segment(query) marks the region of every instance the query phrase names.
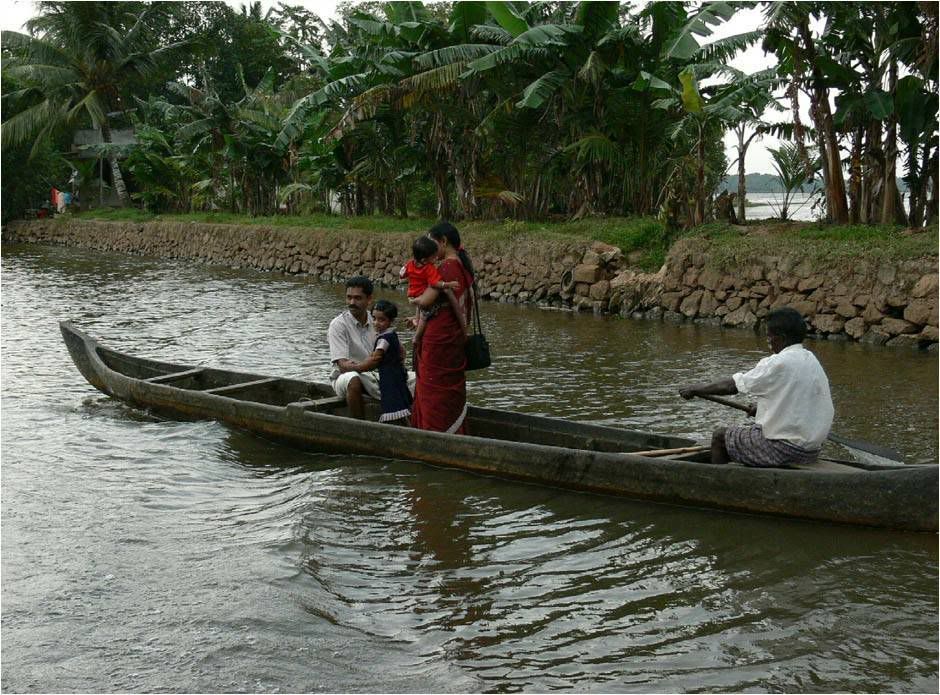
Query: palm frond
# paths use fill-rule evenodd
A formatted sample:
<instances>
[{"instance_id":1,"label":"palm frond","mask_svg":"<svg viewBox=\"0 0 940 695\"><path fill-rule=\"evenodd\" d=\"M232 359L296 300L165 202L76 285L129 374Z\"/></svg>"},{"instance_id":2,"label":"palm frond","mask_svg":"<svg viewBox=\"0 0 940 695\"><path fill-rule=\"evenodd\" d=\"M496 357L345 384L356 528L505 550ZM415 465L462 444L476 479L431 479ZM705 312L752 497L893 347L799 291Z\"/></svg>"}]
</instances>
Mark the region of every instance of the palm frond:
<instances>
[{"instance_id":1,"label":"palm frond","mask_svg":"<svg viewBox=\"0 0 940 695\"><path fill-rule=\"evenodd\" d=\"M665 54L667 58L682 60L690 60L701 48L693 35L708 36L713 33L709 25L718 24L731 18L735 12L734 6L726 2L708 2L700 10L683 25L667 44Z\"/></svg>"},{"instance_id":2,"label":"palm frond","mask_svg":"<svg viewBox=\"0 0 940 695\"><path fill-rule=\"evenodd\" d=\"M191 141L198 137L202 136L211 131L215 128L215 123L212 119L206 118L202 118L181 126L176 132L176 139L180 142L186 142Z\"/></svg>"},{"instance_id":3,"label":"palm frond","mask_svg":"<svg viewBox=\"0 0 940 695\"><path fill-rule=\"evenodd\" d=\"M543 47L548 45L563 46L567 45L567 36L573 34L581 34L585 30L582 26L574 24L543 24L531 28L515 37L512 43L538 47Z\"/></svg>"},{"instance_id":4,"label":"palm frond","mask_svg":"<svg viewBox=\"0 0 940 695\"><path fill-rule=\"evenodd\" d=\"M587 59L577 73L580 79L596 87L600 85L603 79L603 76L607 69L606 64L598 51L591 51Z\"/></svg>"},{"instance_id":5,"label":"palm frond","mask_svg":"<svg viewBox=\"0 0 940 695\"><path fill-rule=\"evenodd\" d=\"M468 65L468 70L470 74L480 73L508 63L516 61L534 51L540 51L550 46L565 46L567 35L583 32L583 27L575 25L555 25L547 24L534 27L516 36L510 44L499 50L477 59Z\"/></svg>"},{"instance_id":6,"label":"palm frond","mask_svg":"<svg viewBox=\"0 0 940 695\"><path fill-rule=\"evenodd\" d=\"M696 52L695 57L696 62L725 62L732 59L740 52L748 48L764 38L765 32L761 30L756 30L719 39L703 46Z\"/></svg>"},{"instance_id":7,"label":"palm frond","mask_svg":"<svg viewBox=\"0 0 940 695\"><path fill-rule=\"evenodd\" d=\"M467 75L471 75L481 73L502 65L512 63L532 54L537 50L530 46L513 43L496 51L486 55L473 61L467 65Z\"/></svg>"},{"instance_id":8,"label":"palm frond","mask_svg":"<svg viewBox=\"0 0 940 695\"><path fill-rule=\"evenodd\" d=\"M725 76L735 80L742 78L746 73L724 62L696 62L686 65L683 69L692 73L699 80L717 76Z\"/></svg>"},{"instance_id":9,"label":"palm frond","mask_svg":"<svg viewBox=\"0 0 940 695\"><path fill-rule=\"evenodd\" d=\"M654 100L650 103L651 108L659 110L670 110L676 108L679 104L678 97L667 97Z\"/></svg>"},{"instance_id":10,"label":"palm frond","mask_svg":"<svg viewBox=\"0 0 940 695\"><path fill-rule=\"evenodd\" d=\"M497 129L496 123L501 119L513 113L514 103L515 99L511 97L498 102L482 119L473 131L478 136L482 136L492 131Z\"/></svg>"},{"instance_id":11,"label":"palm frond","mask_svg":"<svg viewBox=\"0 0 940 695\"><path fill-rule=\"evenodd\" d=\"M284 203L292 196L297 193L306 192L316 192L316 187L305 183L295 182L279 188L277 193L278 203Z\"/></svg>"},{"instance_id":12,"label":"palm frond","mask_svg":"<svg viewBox=\"0 0 940 695\"><path fill-rule=\"evenodd\" d=\"M577 162L582 165L603 165L614 168L623 166L625 160L620 149L607 135L595 132L587 135L566 146L561 150L565 153L574 154Z\"/></svg>"},{"instance_id":13,"label":"palm frond","mask_svg":"<svg viewBox=\"0 0 940 695\"><path fill-rule=\"evenodd\" d=\"M10 52L17 58L21 57L31 63L71 65L72 61L68 53L49 41L11 30L0 31L0 40L4 49Z\"/></svg>"},{"instance_id":14,"label":"palm frond","mask_svg":"<svg viewBox=\"0 0 940 695\"><path fill-rule=\"evenodd\" d=\"M66 115L66 122L71 123L77 121L83 111L87 112L91 118L93 125L98 128L107 123L107 107L97 89L89 92L70 109Z\"/></svg>"},{"instance_id":15,"label":"palm frond","mask_svg":"<svg viewBox=\"0 0 940 695\"><path fill-rule=\"evenodd\" d=\"M475 40L498 45L508 45L514 37L507 31L501 27L495 25L482 24L471 27L470 35Z\"/></svg>"},{"instance_id":16,"label":"palm frond","mask_svg":"<svg viewBox=\"0 0 940 695\"><path fill-rule=\"evenodd\" d=\"M348 132L355 128L358 123L373 118L381 105L389 102L395 98L400 90L397 86L383 84L374 87L356 96L337 124L326 136L326 140L336 140L341 138Z\"/></svg>"},{"instance_id":17,"label":"palm frond","mask_svg":"<svg viewBox=\"0 0 940 695\"><path fill-rule=\"evenodd\" d=\"M497 51L501 48L490 44L460 44L427 52L418 56L415 60L416 67L424 70L458 62L468 62Z\"/></svg>"},{"instance_id":18,"label":"palm frond","mask_svg":"<svg viewBox=\"0 0 940 695\"><path fill-rule=\"evenodd\" d=\"M624 44L634 45L642 41L642 37L638 26L633 24L627 25L613 29L603 36L598 42L599 47Z\"/></svg>"},{"instance_id":19,"label":"palm frond","mask_svg":"<svg viewBox=\"0 0 940 695\"><path fill-rule=\"evenodd\" d=\"M192 104L200 102L204 100L206 96L205 92L197 88L178 82L169 82L167 85L167 90L174 94L182 97Z\"/></svg>"},{"instance_id":20,"label":"palm frond","mask_svg":"<svg viewBox=\"0 0 940 695\"><path fill-rule=\"evenodd\" d=\"M32 63L28 64L15 64L5 69L9 76L20 79L29 84L42 85L45 90L55 89L62 86L77 83L80 79L80 75L74 68L57 65Z\"/></svg>"},{"instance_id":21,"label":"palm frond","mask_svg":"<svg viewBox=\"0 0 940 695\"><path fill-rule=\"evenodd\" d=\"M537 109L543 106L559 88L563 84L569 79L570 75L566 70L560 69L550 71L527 86L523 92L522 99L515 105L519 108Z\"/></svg>"},{"instance_id":22,"label":"palm frond","mask_svg":"<svg viewBox=\"0 0 940 695\"><path fill-rule=\"evenodd\" d=\"M49 99L47 99L35 105L16 114L2 123L2 135L0 139L4 147L21 145L29 140L42 130L46 124L64 118L64 113L61 104Z\"/></svg>"},{"instance_id":23,"label":"palm frond","mask_svg":"<svg viewBox=\"0 0 940 695\"><path fill-rule=\"evenodd\" d=\"M453 88L459 81L461 75L467 66L466 62L455 62L413 75L402 80L399 84L407 92L414 93L415 95L426 92L444 90Z\"/></svg>"},{"instance_id":24,"label":"palm frond","mask_svg":"<svg viewBox=\"0 0 940 695\"><path fill-rule=\"evenodd\" d=\"M344 77L329 83L320 89L300 99L295 103L285 119L281 130L275 142L275 148L282 151L286 149L291 143L301 136L309 113L324 106L331 101L349 95L365 86L368 76L365 72Z\"/></svg>"}]
</instances>

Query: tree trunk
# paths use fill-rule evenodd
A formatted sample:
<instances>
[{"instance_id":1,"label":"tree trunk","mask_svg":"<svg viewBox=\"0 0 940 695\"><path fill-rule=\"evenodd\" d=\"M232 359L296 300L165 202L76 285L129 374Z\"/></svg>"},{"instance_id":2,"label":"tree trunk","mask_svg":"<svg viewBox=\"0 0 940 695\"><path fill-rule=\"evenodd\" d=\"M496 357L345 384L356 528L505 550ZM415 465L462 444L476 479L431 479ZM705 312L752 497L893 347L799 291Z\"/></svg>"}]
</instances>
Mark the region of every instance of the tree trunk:
<instances>
[{"instance_id":1,"label":"tree trunk","mask_svg":"<svg viewBox=\"0 0 940 695\"><path fill-rule=\"evenodd\" d=\"M738 198L737 213L738 223L742 225L746 224L746 212L745 199L746 195L745 170L745 157L748 145L744 142L744 126L740 125L738 131L738 179L737 192Z\"/></svg>"},{"instance_id":2,"label":"tree trunk","mask_svg":"<svg viewBox=\"0 0 940 695\"><path fill-rule=\"evenodd\" d=\"M938 172L938 157L936 151L927 170L930 174L933 182L931 200L927 206L926 225L929 229L938 224L938 208L940 208L940 186Z\"/></svg>"},{"instance_id":3,"label":"tree trunk","mask_svg":"<svg viewBox=\"0 0 940 695\"><path fill-rule=\"evenodd\" d=\"M828 172L827 191L831 221L838 224L847 224L849 219L844 178L841 166L841 155L833 123L828 91L823 73L815 61L817 56L813 39L809 27L808 18L804 17L798 28L803 45L802 50L808 58L812 69L813 82L811 111L827 156L826 168Z\"/></svg>"},{"instance_id":4,"label":"tree trunk","mask_svg":"<svg viewBox=\"0 0 940 695\"><path fill-rule=\"evenodd\" d=\"M850 173L849 194L850 206L849 215L850 223L855 224L859 223L860 219L862 184L862 166L861 162L862 154L862 142L864 135L864 127L858 126L853 135L853 143L851 155Z\"/></svg>"},{"instance_id":5,"label":"tree trunk","mask_svg":"<svg viewBox=\"0 0 940 695\"><path fill-rule=\"evenodd\" d=\"M791 111L794 123L794 133L799 153L804 166L804 170L807 178L812 177L814 173L805 144L805 128L802 123L799 108L799 88L802 80L802 76L799 72L794 75L794 78L788 88L787 94L790 100Z\"/></svg>"},{"instance_id":6,"label":"tree trunk","mask_svg":"<svg viewBox=\"0 0 940 695\"><path fill-rule=\"evenodd\" d=\"M897 147L897 116L893 111L886 123L884 184L881 220L882 224L891 224L895 222L898 210L897 205L898 191L896 181ZM889 70L889 85L888 90L889 94L895 94L897 86L897 64L895 60L891 59Z\"/></svg>"},{"instance_id":7,"label":"tree trunk","mask_svg":"<svg viewBox=\"0 0 940 695\"><path fill-rule=\"evenodd\" d=\"M914 151L910 152L908 168L910 172L918 173L913 179L913 185L911 189L910 208L910 226L917 228L923 227L925 208L928 198L931 173L929 158L930 146L925 144L923 148L923 163L918 161L918 153Z\"/></svg>"},{"instance_id":8,"label":"tree trunk","mask_svg":"<svg viewBox=\"0 0 940 695\"><path fill-rule=\"evenodd\" d=\"M119 167L116 154L110 151L108 153L108 159L111 170L113 183L115 191L122 206L127 207L130 202L123 177ZM102 140L105 144L112 144L112 138L109 123L106 121L100 125L100 129Z\"/></svg>"},{"instance_id":9,"label":"tree trunk","mask_svg":"<svg viewBox=\"0 0 940 695\"><path fill-rule=\"evenodd\" d=\"M745 165L746 153L753 140L760 132L756 131L749 137L745 140L744 135L746 127L743 123L737 127L738 143L738 185L737 189L738 200L737 223L742 225L746 224L746 196Z\"/></svg>"},{"instance_id":10,"label":"tree trunk","mask_svg":"<svg viewBox=\"0 0 940 695\"><path fill-rule=\"evenodd\" d=\"M883 165L883 155L881 145L881 131L880 124L876 121L871 121L867 129L865 145L863 157L865 162L862 185L862 196L860 220L862 224L872 224L880 218L880 207Z\"/></svg>"},{"instance_id":11,"label":"tree trunk","mask_svg":"<svg viewBox=\"0 0 940 695\"><path fill-rule=\"evenodd\" d=\"M436 169L433 175L437 199L437 213L438 219L445 220L451 219L452 215L452 211L450 203L450 198L447 183L447 172L440 169Z\"/></svg>"},{"instance_id":12,"label":"tree trunk","mask_svg":"<svg viewBox=\"0 0 940 695\"><path fill-rule=\"evenodd\" d=\"M823 127L824 143L827 154L828 186L827 184L831 220L837 224L846 224L849 220L849 214L846 199L845 183L841 166L841 154L833 127L831 113L829 107L827 90L823 89L822 99L819 103L821 123Z\"/></svg>"},{"instance_id":13,"label":"tree trunk","mask_svg":"<svg viewBox=\"0 0 940 695\"><path fill-rule=\"evenodd\" d=\"M698 131L697 155L696 188L695 197L695 207L693 225L699 225L703 223L705 218L705 194L704 189L705 167L705 151L704 132L700 123Z\"/></svg>"},{"instance_id":14,"label":"tree trunk","mask_svg":"<svg viewBox=\"0 0 940 695\"><path fill-rule=\"evenodd\" d=\"M829 153L825 145L825 141L822 131L817 129L816 134L820 163L820 168L822 175L826 200L826 221L830 223L833 221L832 210L833 206L831 196L829 157ZM817 122L816 108L815 103L811 103L810 110L814 122Z\"/></svg>"}]
</instances>

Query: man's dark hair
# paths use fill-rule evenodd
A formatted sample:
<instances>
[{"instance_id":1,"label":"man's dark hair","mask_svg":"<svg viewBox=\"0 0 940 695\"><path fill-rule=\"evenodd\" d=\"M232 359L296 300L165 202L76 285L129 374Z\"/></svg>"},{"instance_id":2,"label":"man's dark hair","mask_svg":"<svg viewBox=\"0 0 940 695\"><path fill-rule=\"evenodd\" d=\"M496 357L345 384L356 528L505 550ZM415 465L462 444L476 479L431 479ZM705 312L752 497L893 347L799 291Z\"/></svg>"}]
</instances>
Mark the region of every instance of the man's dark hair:
<instances>
[{"instance_id":1,"label":"man's dark hair","mask_svg":"<svg viewBox=\"0 0 940 695\"><path fill-rule=\"evenodd\" d=\"M397 306L389 300L381 299L373 304L372 309L373 311L377 310L382 312L390 321L394 321L397 318L398 312Z\"/></svg>"},{"instance_id":2,"label":"man's dark hair","mask_svg":"<svg viewBox=\"0 0 940 695\"><path fill-rule=\"evenodd\" d=\"M372 281L368 278L361 275L357 275L349 278L346 282L346 288L356 287L362 289L365 295L370 296L373 294L374 287Z\"/></svg>"},{"instance_id":3,"label":"man's dark hair","mask_svg":"<svg viewBox=\"0 0 940 695\"><path fill-rule=\"evenodd\" d=\"M782 307L771 311L767 315L767 332L782 338L790 345L801 343L807 335L807 329L805 321L798 311L790 307Z\"/></svg>"},{"instance_id":4,"label":"man's dark hair","mask_svg":"<svg viewBox=\"0 0 940 695\"><path fill-rule=\"evenodd\" d=\"M431 258L437 254L439 250L438 244L426 235L422 235L413 242L412 248L413 258L417 261L425 261Z\"/></svg>"}]
</instances>

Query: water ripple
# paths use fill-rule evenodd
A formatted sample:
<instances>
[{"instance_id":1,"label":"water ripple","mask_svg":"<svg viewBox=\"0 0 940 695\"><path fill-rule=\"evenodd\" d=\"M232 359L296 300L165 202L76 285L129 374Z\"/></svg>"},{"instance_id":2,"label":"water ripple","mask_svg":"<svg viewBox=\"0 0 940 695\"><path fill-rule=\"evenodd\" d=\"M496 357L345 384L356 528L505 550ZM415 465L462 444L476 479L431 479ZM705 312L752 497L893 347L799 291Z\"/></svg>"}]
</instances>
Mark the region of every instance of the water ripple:
<instances>
[{"instance_id":1,"label":"water ripple","mask_svg":"<svg viewBox=\"0 0 940 695\"><path fill-rule=\"evenodd\" d=\"M299 452L216 423L166 421L93 392L73 367L57 333L56 320L71 317L112 346L145 356L267 373L326 378L326 326L342 306L340 289L313 280L70 249L4 246L2 308L2 510L3 689L9 691L510 692L564 689L588 692L813 691L937 691L937 554L936 539L640 503L507 482L400 461ZM498 359L492 369L469 375L471 399L479 404L705 439L713 427L740 417L710 404L677 400L677 385L747 367L762 355L760 341L746 332L585 316L488 303L484 320ZM937 357L824 343L813 346L829 371L842 433L894 445L909 455L936 456Z\"/></svg>"}]
</instances>

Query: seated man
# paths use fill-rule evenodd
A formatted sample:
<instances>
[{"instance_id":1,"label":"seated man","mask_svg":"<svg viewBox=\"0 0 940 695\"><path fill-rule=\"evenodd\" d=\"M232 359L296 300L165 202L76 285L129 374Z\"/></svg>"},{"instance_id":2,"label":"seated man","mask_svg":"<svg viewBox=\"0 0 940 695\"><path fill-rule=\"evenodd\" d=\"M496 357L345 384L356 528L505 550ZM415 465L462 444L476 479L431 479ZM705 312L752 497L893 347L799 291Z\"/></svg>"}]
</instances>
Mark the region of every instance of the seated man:
<instances>
[{"instance_id":1,"label":"seated man","mask_svg":"<svg viewBox=\"0 0 940 695\"><path fill-rule=\"evenodd\" d=\"M369 278L362 276L353 276L346 281L346 299L347 309L331 321L327 332L332 368L330 379L337 396L346 399L350 415L360 419L364 417L364 393L375 399L381 399L378 371L358 373L355 369L358 363L366 361L373 353L376 337L373 321L369 308L372 299L373 283ZM414 390L414 374L409 371L409 389Z\"/></svg>"},{"instance_id":2,"label":"seated man","mask_svg":"<svg viewBox=\"0 0 940 695\"><path fill-rule=\"evenodd\" d=\"M711 448L712 463L723 464L732 459L746 465L771 467L814 462L830 430L834 412L827 377L816 357L801 345L806 333L806 326L800 314L792 308L786 307L770 311L767 317L767 336L772 355L763 359L752 369L711 383L685 387L678 393L687 400L699 395L727 395L740 393L757 397L756 423L716 429L713 434Z\"/></svg>"}]
</instances>

